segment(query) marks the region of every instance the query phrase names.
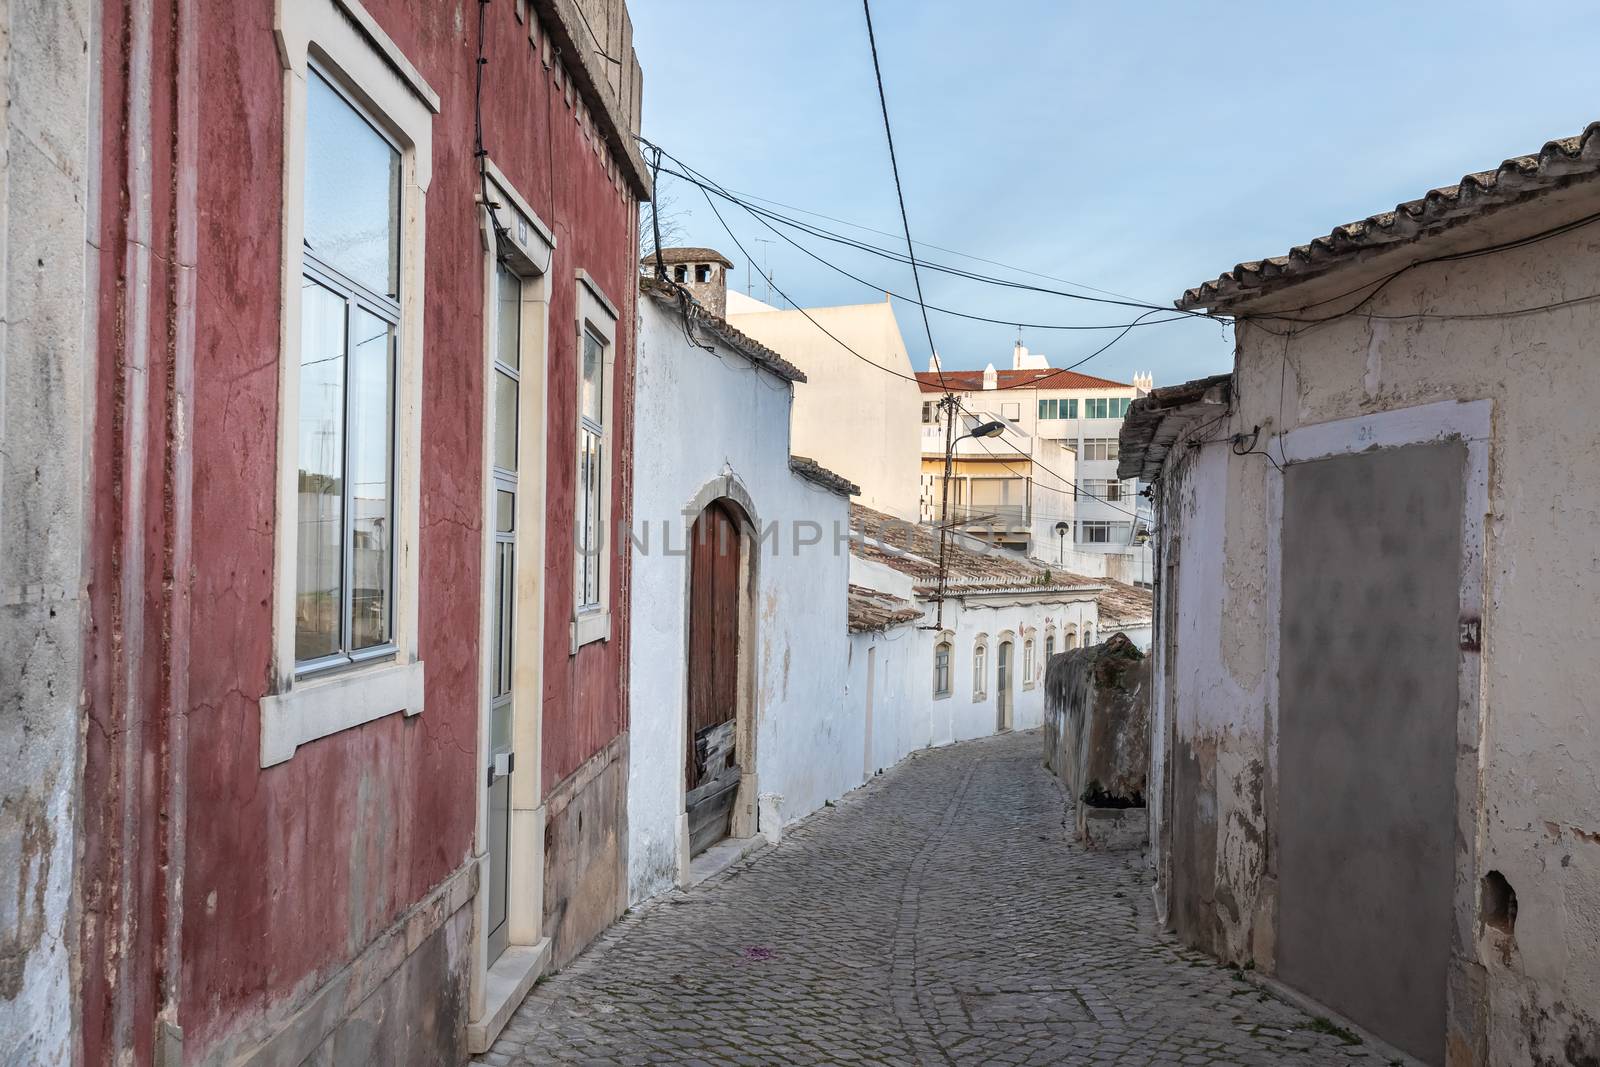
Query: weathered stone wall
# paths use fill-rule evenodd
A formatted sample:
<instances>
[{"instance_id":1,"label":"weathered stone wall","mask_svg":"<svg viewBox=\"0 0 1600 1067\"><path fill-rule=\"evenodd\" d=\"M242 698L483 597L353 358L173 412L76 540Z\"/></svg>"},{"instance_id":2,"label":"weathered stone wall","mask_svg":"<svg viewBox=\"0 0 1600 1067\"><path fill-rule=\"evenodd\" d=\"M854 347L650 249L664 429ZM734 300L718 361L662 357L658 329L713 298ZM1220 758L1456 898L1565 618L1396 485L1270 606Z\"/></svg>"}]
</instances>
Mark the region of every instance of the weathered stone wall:
<instances>
[{"instance_id":1,"label":"weathered stone wall","mask_svg":"<svg viewBox=\"0 0 1600 1067\"><path fill-rule=\"evenodd\" d=\"M1150 755L1149 660L1120 632L1102 644L1058 654L1047 665L1045 684L1045 764L1064 781L1071 798L1075 829L1080 841L1087 846L1124 847L1142 845L1146 836L1145 802Z\"/></svg>"}]
</instances>

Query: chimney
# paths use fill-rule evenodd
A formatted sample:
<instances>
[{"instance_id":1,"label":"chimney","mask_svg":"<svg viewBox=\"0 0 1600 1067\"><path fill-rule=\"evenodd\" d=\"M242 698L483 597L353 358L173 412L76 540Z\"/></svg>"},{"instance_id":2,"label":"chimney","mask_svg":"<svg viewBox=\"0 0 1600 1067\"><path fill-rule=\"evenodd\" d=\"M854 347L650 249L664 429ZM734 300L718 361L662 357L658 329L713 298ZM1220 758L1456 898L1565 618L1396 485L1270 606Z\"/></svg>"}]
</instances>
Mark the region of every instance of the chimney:
<instances>
[{"instance_id":1,"label":"chimney","mask_svg":"<svg viewBox=\"0 0 1600 1067\"><path fill-rule=\"evenodd\" d=\"M666 268L668 280L682 286L707 310L719 318L726 318L727 292L726 272L734 265L715 249L676 247L661 249L661 259ZM654 275L656 267L656 256L652 254L641 258L641 266L645 274Z\"/></svg>"},{"instance_id":2,"label":"chimney","mask_svg":"<svg viewBox=\"0 0 1600 1067\"><path fill-rule=\"evenodd\" d=\"M997 373L993 363L989 363L986 367L983 373L982 386L983 390L995 390L998 386Z\"/></svg>"},{"instance_id":3,"label":"chimney","mask_svg":"<svg viewBox=\"0 0 1600 1067\"><path fill-rule=\"evenodd\" d=\"M1143 373L1136 373L1133 377L1132 383L1138 396L1143 396L1148 394L1153 388L1153 375L1147 372Z\"/></svg>"}]
</instances>

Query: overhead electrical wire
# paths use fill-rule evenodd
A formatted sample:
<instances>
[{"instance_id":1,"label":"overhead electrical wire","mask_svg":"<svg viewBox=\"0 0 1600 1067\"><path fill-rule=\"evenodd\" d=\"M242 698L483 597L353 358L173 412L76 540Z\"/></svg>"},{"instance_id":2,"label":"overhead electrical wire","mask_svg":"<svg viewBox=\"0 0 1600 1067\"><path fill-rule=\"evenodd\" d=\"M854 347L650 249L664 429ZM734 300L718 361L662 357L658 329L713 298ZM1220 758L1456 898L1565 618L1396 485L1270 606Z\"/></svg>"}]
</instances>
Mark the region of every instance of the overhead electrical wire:
<instances>
[{"instance_id":1,"label":"overhead electrical wire","mask_svg":"<svg viewBox=\"0 0 1600 1067\"><path fill-rule=\"evenodd\" d=\"M664 155L682 168L663 167L665 173L712 192L762 220L769 226L773 222L824 240L849 247L899 264L910 264L910 258L898 252L808 223L751 203L671 153L663 150ZM1217 317L1204 312L1190 311L1139 300L1090 296L989 275L919 257L916 267L991 285L1099 304L1165 312L1176 318L1208 319ZM652 148L660 147L640 136L641 142ZM1117 328L1122 324L1108 324L1096 328ZM1015 325L1014 319L1003 319L1001 323ZM867 283L882 292L883 286ZM1038 273L1015 268L1008 268L1026 273ZM1064 328L1043 325L1036 328ZM935 310L943 310L929 304Z\"/></svg>"},{"instance_id":2,"label":"overhead electrical wire","mask_svg":"<svg viewBox=\"0 0 1600 1067\"><path fill-rule=\"evenodd\" d=\"M972 280L1092 302L1157 310L1178 317L1202 318L1227 324L1251 322L1270 332L1283 334L1266 323L1281 322L1308 327L1352 317L1388 321L1480 321L1524 316L1600 300L1600 292L1553 302L1495 311L1446 313L1420 312L1386 314L1359 311L1398 277L1425 265L1469 259L1515 249L1547 240L1600 221L1600 212L1512 241L1423 259L1338 294L1279 311L1244 314L1227 314L1181 309L1133 300L1106 300L988 276L919 258L919 268L945 272ZM669 153L667 157L684 169L663 168L666 172L739 205L771 228L772 222L896 262L908 262L899 254L751 204ZM1120 328L1120 323L1093 327L1043 323L1022 323L930 305L931 310L966 318L1033 329ZM1297 317L1298 313L1321 307L1365 290L1372 290L1350 309L1312 318ZM854 276L797 243L798 248L842 274L885 293L889 290ZM829 216L799 208L792 209L825 218ZM996 263L1027 274L1035 272ZM890 293L910 302L912 297ZM1139 324L1156 325L1166 319ZM1082 283L1064 282L1086 288Z\"/></svg>"},{"instance_id":3,"label":"overhead electrical wire","mask_svg":"<svg viewBox=\"0 0 1600 1067\"><path fill-rule=\"evenodd\" d=\"M1080 492L1078 483L1060 474L1039 459L1029 456L1030 465L1038 467L1072 490L1075 500ZM974 438L989 456L999 462L1008 470L1019 477L1027 478L1027 475L1013 467L1001 457L988 448L983 438ZM1145 518L1134 511L1130 511L1103 499L1085 494L1090 499L1097 500L1116 511L1129 515L1136 519ZM979 416L961 403L959 409L976 420Z\"/></svg>"},{"instance_id":4,"label":"overhead electrical wire","mask_svg":"<svg viewBox=\"0 0 1600 1067\"><path fill-rule=\"evenodd\" d=\"M823 333L855 358L882 372L918 385L923 384L916 377L904 374L878 363L856 350L828 329L783 290L774 283L769 283L777 294ZM702 190L708 205L723 228L748 263L752 261L748 252L726 221L707 192Z\"/></svg>"},{"instance_id":5,"label":"overhead electrical wire","mask_svg":"<svg viewBox=\"0 0 1600 1067\"><path fill-rule=\"evenodd\" d=\"M900 176L873 25L869 0L862 0L874 74L900 214L902 221L908 256L917 295L917 301L930 351L934 354L934 365L943 386L943 370L937 358L937 346L934 341L929 320Z\"/></svg>"},{"instance_id":6,"label":"overhead electrical wire","mask_svg":"<svg viewBox=\"0 0 1600 1067\"><path fill-rule=\"evenodd\" d=\"M1082 283L991 259L972 253L922 240L916 240L917 245L1007 270L1110 296L1138 302L1141 298L1120 292L1102 289ZM855 229L888 237L894 237L898 235L859 223L729 187L726 192L751 200L822 219Z\"/></svg>"},{"instance_id":7,"label":"overhead electrical wire","mask_svg":"<svg viewBox=\"0 0 1600 1067\"><path fill-rule=\"evenodd\" d=\"M666 167L664 171L739 206L782 240L819 263L851 280L881 293L921 306L925 309L964 319L1031 330L1062 331L1099 331L1124 329L1127 323L1093 324L1076 324L1021 322L1015 316L1006 318L982 315L937 305L922 303L912 296L898 292L849 271L795 240L769 222L766 213L756 210L736 197L729 196L714 183L698 180L689 174ZM1136 321L1134 325L1154 325L1193 318L1193 313L1179 313L1171 308L1158 309L1170 313L1167 318L1150 321ZM800 227L805 232L828 239L824 233ZM902 264L906 260L894 259ZM872 246L863 246L864 251Z\"/></svg>"}]
</instances>

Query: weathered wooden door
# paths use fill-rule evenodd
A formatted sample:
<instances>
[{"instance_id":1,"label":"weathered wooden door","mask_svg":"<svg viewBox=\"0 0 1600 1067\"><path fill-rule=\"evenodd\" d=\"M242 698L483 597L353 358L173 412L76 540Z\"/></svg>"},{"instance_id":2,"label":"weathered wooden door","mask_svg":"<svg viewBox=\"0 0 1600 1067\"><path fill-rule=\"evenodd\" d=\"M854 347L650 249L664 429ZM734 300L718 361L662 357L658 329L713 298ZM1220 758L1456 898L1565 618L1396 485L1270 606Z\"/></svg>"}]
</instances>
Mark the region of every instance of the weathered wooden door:
<instances>
[{"instance_id":1,"label":"weathered wooden door","mask_svg":"<svg viewBox=\"0 0 1600 1067\"><path fill-rule=\"evenodd\" d=\"M728 836L740 778L736 747L739 676L740 540L737 520L726 505L713 501L696 520L691 531L686 782L686 798L691 856Z\"/></svg>"}]
</instances>

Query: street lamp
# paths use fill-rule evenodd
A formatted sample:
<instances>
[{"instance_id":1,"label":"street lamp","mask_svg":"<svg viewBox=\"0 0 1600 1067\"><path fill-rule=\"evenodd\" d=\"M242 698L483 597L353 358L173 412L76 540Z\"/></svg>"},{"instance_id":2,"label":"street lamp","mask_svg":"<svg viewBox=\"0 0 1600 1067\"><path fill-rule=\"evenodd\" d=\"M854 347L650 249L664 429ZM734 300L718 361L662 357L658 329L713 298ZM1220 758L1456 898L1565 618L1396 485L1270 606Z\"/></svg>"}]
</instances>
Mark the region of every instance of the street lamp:
<instances>
[{"instance_id":1,"label":"street lamp","mask_svg":"<svg viewBox=\"0 0 1600 1067\"><path fill-rule=\"evenodd\" d=\"M941 512L939 525L938 594L936 613L936 627L942 630L942 613L946 587L949 490L955 447L957 443L968 438L992 438L1004 432L1006 424L998 420L981 423L959 437L953 436L954 422L959 409L959 398L948 392L940 403L945 410L946 428L946 445L944 459Z\"/></svg>"}]
</instances>

